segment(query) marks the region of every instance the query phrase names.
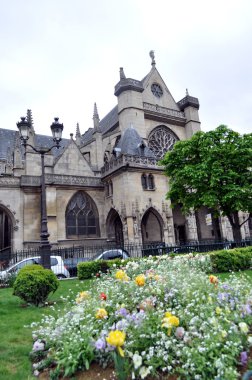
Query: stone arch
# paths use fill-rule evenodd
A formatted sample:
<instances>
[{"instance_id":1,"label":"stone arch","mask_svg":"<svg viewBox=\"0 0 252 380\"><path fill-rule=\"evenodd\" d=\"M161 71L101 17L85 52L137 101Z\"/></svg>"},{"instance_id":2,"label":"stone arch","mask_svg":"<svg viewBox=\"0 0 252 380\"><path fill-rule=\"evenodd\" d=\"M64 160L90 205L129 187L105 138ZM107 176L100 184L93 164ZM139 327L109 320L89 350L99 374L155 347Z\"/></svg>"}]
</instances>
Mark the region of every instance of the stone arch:
<instances>
[{"instance_id":1,"label":"stone arch","mask_svg":"<svg viewBox=\"0 0 252 380\"><path fill-rule=\"evenodd\" d=\"M144 214L142 218L141 225L141 229L142 239L143 243L158 242L162 242L163 240L163 224L164 226L163 220L160 214L152 207L150 207Z\"/></svg>"},{"instance_id":2,"label":"stone arch","mask_svg":"<svg viewBox=\"0 0 252 380\"><path fill-rule=\"evenodd\" d=\"M174 145L179 139L178 137L171 129L164 125L159 125L150 132L148 139L148 146L158 159L162 159L167 151L172 150Z\"/></svg>"},{"instance_id":3,"label":"stone arch","mask_svg":"<svg viewBox=\"0 0 252 380\"><path fill-rule=\"evenodd\" d=\"M13 228L14 224L15 226L15 221L14 217L11 213L5 206L1 205L0 206L0 265L1 267L1 262L7 260L8 258L7 256L11 253L13 246L13 230L16 226Z\"/></svg>"},{"instance_id":4,"label":"stone arch","mask_svg":"<svg viewBox=\"0 0 252 380\"><path fill-rule=\"evenodd\" d=\"M118 245L122 246L124 242L123 229L123 224L120 216L118 212L113 208L109 211L106 221L107 236L108 240L114 242Z\"/></svg>"},{"instance_id":5,"label":"stone arch","mask_svg":"<svg viewBox=\"0 0 252 380\"><path fill-rule=\"evenodd\" d=\"M74 194L68 203L65 214L66 230L66 238L78 238L100 237L99 216L97 207L94 201L88 194L83 191L79 191Z\"/></svg>"}]
</instances>

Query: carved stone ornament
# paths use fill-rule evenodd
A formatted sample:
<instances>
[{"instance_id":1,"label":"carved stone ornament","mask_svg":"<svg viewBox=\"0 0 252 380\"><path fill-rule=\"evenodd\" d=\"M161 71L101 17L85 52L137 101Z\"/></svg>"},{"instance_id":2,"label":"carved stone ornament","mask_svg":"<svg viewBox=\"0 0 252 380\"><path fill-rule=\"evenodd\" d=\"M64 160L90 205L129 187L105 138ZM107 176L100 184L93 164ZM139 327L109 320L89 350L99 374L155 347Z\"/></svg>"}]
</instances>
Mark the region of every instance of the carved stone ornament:
<instances>
[{"instance_id":1,"label":"carved stone ornament","mask_svg":"<svg viewBox=\"0 0 252 380\"><path fill-rule=\"evenodd\" d=\"M149 147L153 152L158 159L162 159L167 151L171 150L178 139L176 135L170 130L166 127L164 126L160 126L153 130L149 137L148 144Z\"/></svg>"}]
</instances>

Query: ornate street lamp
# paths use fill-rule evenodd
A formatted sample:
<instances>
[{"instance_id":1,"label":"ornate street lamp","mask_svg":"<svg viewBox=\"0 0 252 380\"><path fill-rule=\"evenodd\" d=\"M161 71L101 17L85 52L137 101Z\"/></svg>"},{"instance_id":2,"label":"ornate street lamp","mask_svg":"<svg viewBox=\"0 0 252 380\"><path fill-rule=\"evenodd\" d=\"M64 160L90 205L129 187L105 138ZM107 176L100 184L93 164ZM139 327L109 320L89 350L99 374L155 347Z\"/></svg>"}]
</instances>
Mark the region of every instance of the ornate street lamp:
<instances>
[{"instance_id":1,"label":"ornate street lamp","mask_svg":"<svg viewBox=\"0 0 252 380\"><path fill-rule=\"evenodd\" d=\"M54 148L60 148L59 144L61 140L63 128L63 124L59 123L58 118L54 118L54 122L52 123L51 128L54 144L49 148L37 148L27 143L31 129L31 125L25 117L21 117L21 121L16 123L19 130L21 142L24 147L26 153L26 147L28 146L32 148L36 153L40 154L41 158L41 230L40 235L41 239L40 244L40 249L41 263L43 267L49 269L51 268L50 257L51 246L48 239L49 236L47 224L46 196L45 177L44 156Z\"/></svg>"}]
</instances>

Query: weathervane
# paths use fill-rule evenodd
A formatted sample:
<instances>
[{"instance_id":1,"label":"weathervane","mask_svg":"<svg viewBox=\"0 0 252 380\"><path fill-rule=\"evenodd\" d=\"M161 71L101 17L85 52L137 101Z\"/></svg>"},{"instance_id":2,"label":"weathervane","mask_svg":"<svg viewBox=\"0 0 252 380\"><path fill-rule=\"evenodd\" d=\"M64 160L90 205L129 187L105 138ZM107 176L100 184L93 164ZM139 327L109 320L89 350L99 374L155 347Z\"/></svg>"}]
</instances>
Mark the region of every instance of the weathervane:
<instances>
[{"instance_id":1,"label":"weathervane","mask_svg":"<svg viewBox=\"0 0 252 380\"><path fill-rule=\"evenodd\" d=\"M150 58L151 56L152 62L151 64L154 65L156 64L155 59L154 49L153 51L152 49L149 53Z\"/></svg>"}]
</instances>

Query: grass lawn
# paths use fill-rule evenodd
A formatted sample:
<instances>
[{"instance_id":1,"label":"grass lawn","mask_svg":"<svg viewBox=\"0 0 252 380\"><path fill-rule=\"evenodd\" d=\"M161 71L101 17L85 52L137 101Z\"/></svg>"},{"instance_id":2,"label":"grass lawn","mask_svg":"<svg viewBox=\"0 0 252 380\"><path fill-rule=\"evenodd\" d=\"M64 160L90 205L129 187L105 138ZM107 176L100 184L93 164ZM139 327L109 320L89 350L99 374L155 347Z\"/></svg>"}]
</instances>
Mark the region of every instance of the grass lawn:
<instances>
[{"instance_id":1,"label":"grass lawn","mask_svg":"<svg viewBox=\"0 0 252 380\"><path fill-rule=\"evenodd\" d=\"M32 343L31 328L24 328L25 325L30 325L32 322L41 320L41 314L50 314L51 310L50 307L39 308L31 306L27 307L22 306L23 302L17 297L12 295L14 289L10 288L0 289L0 376L0 380L25 380L34 378L31 374L31 363L29 359L29 352L31 351ZM90 289L90 280L80 282L79 280L62 280L57 290L49 299L49 301L55 301L59 308L63 306L63 301L60 297L69 295L69 297L73 297L78 291ZM73 290L73 295L69 292L69 288Z\"/></svg>"},{"instance_id":2,"label":"grass lawn","mask_svg":"<svg viewBox=\"0 0 252 380\"><path fill-rule=\"evenodd\" d=\"M25 325L28 326L35 321L40 321L42 314L51 314L50 307L39 308L30 306L26 308L20 299L12 295L13 289L9 288L5 289L0 289L0 376L0 380L24 380L33 379L31 368L31 363L29 359L29 353L32 347L32 343L31 328L24 328ZM76 280L66 280L60 281L60 285L57 291L49 299L49 301L54 301L59 309L65 304L61 297L75 297L78 291L91 289L93 280L80 281ZM248 275L248 280L252 283L252 270L248 270L243 272L237 272L236 275L240 276L244 274ZM218 274L218 277L223 280L229 276L229 272L222 274ZM70 288L73 292L69 292Z\"/></svg>"}]
</instances>

